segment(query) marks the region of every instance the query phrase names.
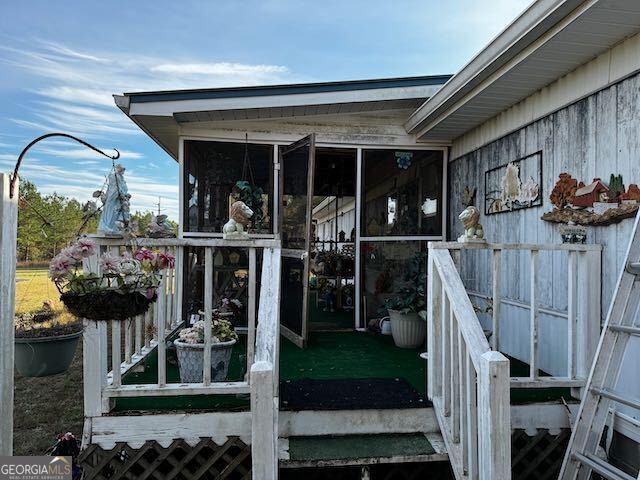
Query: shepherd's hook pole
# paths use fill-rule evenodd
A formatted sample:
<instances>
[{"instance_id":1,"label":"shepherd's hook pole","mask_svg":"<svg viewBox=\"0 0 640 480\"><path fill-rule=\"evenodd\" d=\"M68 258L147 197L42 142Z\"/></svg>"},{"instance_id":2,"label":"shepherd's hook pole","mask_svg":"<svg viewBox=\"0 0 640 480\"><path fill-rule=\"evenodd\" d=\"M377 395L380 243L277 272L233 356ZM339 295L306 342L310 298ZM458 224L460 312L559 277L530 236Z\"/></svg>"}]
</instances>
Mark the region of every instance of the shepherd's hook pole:
<instances>
[{"instance_id":1,"label":"shepherd's hook pole","mask_svg":"<svg viewBox=\"0 0 640 480\"><path fill-rule=\"evenodd\" d=\"M9 192L10 198L13 198L15 185L17 181L19 169L25 155L30 148L40 141L52 137L62 137L71 139L112 160L117 160L120 156L120 152L114 148L116 155L109 155L98 148L81 139L69 134L58 132L54 132L45 134L31 141L22 151L19 156L12 176L10 181Z\"/></svg>"}]
</instances>

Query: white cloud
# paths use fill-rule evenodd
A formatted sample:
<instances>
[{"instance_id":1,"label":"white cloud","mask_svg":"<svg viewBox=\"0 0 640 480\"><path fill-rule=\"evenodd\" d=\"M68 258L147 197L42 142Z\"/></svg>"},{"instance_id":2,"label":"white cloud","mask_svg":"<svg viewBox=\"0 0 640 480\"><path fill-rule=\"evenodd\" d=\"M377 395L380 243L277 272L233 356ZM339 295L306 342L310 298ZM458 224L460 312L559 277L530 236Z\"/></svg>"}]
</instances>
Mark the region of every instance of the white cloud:
<instances>
[{"instance_id":1,"label":"white cloud","mask_svg":"<svg viewBox=\"0 0 640 480\"><path fill-rule=\"evenodd\" d=\"M270 65L250 65L235 63L221 62L219 63L185 63L163 64L151 68L151 71L169 73L181 75L197 74L200 75L244 75L280 73L288 73L289 70L284 66Z\"/></svg>"}]
</instances>

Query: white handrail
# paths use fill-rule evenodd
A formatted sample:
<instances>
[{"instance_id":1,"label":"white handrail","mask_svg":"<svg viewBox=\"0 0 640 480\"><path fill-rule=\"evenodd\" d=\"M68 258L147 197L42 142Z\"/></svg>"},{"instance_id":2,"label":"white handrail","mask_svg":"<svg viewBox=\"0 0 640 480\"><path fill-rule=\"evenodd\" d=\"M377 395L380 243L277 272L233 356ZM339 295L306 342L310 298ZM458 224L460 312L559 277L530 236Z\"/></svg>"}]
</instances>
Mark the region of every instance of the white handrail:
<instances>
[{"instance_id":1,"label":"white handrail","mask_svg":"<svg viewBox=\"0 0 640 480\"><path fill-rule=\"evenodd\" d=\"M510 452L511 446L509 360L501 354L491 350L449 251L445 249L430 249L428 260L428 394L433 403L452 466L457 478L465 477L486 480L501 480L511 478Z\"/></svg>"}]
</instances>

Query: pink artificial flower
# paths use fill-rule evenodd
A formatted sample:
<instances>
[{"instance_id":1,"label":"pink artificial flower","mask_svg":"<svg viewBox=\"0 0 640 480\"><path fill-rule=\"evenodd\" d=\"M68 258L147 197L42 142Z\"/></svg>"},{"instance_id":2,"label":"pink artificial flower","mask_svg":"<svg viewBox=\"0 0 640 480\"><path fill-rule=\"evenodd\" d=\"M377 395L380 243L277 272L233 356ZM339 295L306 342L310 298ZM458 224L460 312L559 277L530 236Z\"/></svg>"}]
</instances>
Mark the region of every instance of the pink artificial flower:
<instances>
[{"instance_id":1,"label":"pink artificial flower","mask_svg":"<svg viewBox=\"0 0 640 480\"><path fill-rule=\"evenodd\" d=\"M112 255L108 253L102 255L100 261L100 265L104 273L117 273L119 268L120 262L120 258L116 256Z\"/></svg>"},{"instance_id":2,"label":"pink artificial flower","mask_svg":"<svg viewBox=\"0 0 640 480\"><path fill-rule=\"evenodd\" d=\"M65 256L62 252L52 259L49 266L49 277L55 280L65 276L74 269L76 264L76 260L66 255Z\"/></svg>"},{"instance_id":3,"label":"pink artificial flower","mask_svg":"<svg viewBox=\"0 0 640 480\"><path fill-rule=\"evenodd\" d=\"M142 262L143 261L147 260L152 261L155 259L155 254L150 250L145 248L141 248L135 252L134 257L137 260Z\"/></svg>"},{"instance_id":4,"label":"pink artificial flower","mask_svg":"<svg viewBox=\"0 0 640 480\"><path fill-rule=\"evenodd\" d=\"M75 250L80 254L81 258L87 258L95 254L97 247L96 243L92 240L88 238L84 237L78 240L75 246Z\"/></svg>"},{"instance_id":5,"label":"pink artificial flower","mask_svg":"<svg viewBox=\"0 0 640 480\"><path fill-rule=\"evenodd\" d=\"M66 257L71 260L78 262L82 259L81 252L77 249L75 245L72 245L61 250L60 255Z\"/></svg>"},{"instance_id":6,"label":"pink artificial flower","mask_svg":"<svg viewBox=\"0 0 640 480\"><path fill-rule=\"evenodd\" d=\"M170 254L160 252L157 257L156 264L157 269L161 270L169 268L170 269L174 268L175 261L175 257Z\"/></svg>"}]
</instances>

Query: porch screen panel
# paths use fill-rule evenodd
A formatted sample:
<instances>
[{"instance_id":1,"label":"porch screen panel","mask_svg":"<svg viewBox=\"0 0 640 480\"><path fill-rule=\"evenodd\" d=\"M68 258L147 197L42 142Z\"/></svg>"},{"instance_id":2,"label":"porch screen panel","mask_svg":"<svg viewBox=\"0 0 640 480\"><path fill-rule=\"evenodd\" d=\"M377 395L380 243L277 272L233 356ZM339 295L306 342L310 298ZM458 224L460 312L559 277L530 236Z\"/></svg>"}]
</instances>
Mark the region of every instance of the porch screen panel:
<instances>
[{"instance_id":1,"label":"porch screen panel","mask_svg":"<svg viewBox=\"0 0 640 480\"><path fill-rule=\"evenodd\" d=\"M185 144L184 157L184 228L186 232L222 233L222 227L228 221L229 208L235 199L233 195L236 182L241 180L252 181L248 169L243 173L246 144L241 143L186 140ZM254 186L262 189L262 208L263 218L259 224L253 223L250 227L253 233L273 233L272 213L273 197L273 145L248 144L248 154Z\"/></svg>"},{"instance_id":2,"label":"porch screen panel","mask_svg":"<svg viewBox=\"0 0 640 480\"><path fill-rule=\"evenodd\" d=\"M426 274L426 259L418 256L421 252L427 251L427 241L407 241L395 240L393 241L381 241L361 242L361 271L363 303L362 308L362 317L368 321L373 318L380 318L389 314L385 306L386 301L398 295L398 291L405 285L405 273L411 269L419 262L421 272ZM426 280L420 286L426 292Z\"/></svg>"},{"instance_id":3,"label":"porch screen panel","mask_svg":"<svg viewBox=\"0 0 640 480\"><path fill-rule=\"evenodd\" d=\"M307 211L308 187L308 178L309 146L304 146L282 155L283 186L282 199L282 220L281 231L283 248L301 250L306 248Z\"/></svg>"},{"instance_id":4,"label":"porch screen panel","mask_svg":"<svg viewBox=\"0 0 640 480\"><path fill-rule=\"evenodd\" d=\"M361 237L404 236L415 235L442 236L442 191L443 155L442 151L400 150L389 149L379 150L370 149L363 151L363 167L361 231Z\"/></svg>"},{"instance_id":5,"label":"porch screen panel","mask_svg":"<svg viewBox=\"0 0 640 480\"><path fill-rule=\"evenodd\" d=\"M302 335L303 308L304 296L304 281L306 281L304 274L305 266L303 261L295 258L286 257L282 257L281 291L286 293L286 301L282 301L280 307L281 323L294 333L298 335Z\"/></svg>"}]
</instances>

